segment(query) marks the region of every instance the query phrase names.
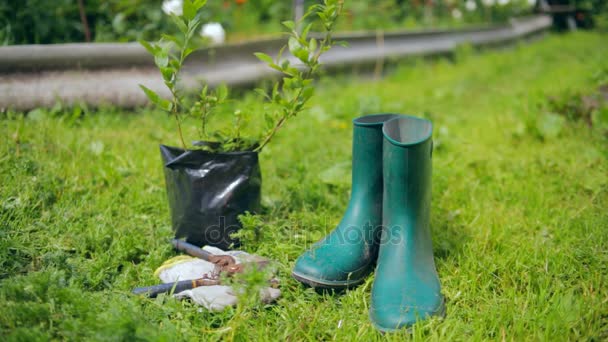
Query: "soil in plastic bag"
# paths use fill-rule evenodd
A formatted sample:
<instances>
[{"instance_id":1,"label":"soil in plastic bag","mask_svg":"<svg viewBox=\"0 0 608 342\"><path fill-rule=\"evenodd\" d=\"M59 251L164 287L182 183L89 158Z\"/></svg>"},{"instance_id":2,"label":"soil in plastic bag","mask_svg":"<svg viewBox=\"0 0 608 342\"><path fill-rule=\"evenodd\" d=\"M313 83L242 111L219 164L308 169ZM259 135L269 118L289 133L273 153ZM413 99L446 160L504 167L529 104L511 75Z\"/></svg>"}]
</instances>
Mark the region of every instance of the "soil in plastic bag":
<instances>
[{"instance_id":1,"label":"soil in plastic bag","mask_svg":"<svg viewBox=\"0 0 608 342\"><path fill-rule=\"evenodd\" d=\"M171 212L172 225L176 238L186 238L187 242L200 246L208 245L226 249L239 246L239 241L229 236L241 228L238 216L248 211L252 213L259 211L261 192L261 175L257 152L246 151L242 152L214 153L201 150L189 150L161 145L160 149L164 167L167 194Z\"/></svg>"}]
</instances>

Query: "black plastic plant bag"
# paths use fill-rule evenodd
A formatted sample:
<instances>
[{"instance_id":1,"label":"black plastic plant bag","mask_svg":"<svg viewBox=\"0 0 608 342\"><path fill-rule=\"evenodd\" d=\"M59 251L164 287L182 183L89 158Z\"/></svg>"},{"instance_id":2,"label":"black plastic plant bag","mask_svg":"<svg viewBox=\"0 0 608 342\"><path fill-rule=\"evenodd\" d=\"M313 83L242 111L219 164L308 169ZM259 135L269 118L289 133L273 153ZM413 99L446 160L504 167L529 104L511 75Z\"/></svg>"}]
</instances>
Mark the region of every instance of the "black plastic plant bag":
<instances>
[{"instance_id":1,"label":"black plastic plant bag","mask_svg":"<svg viewBox=\"0 0 608 342\"><path fill-rule=\"evenodd\" d=\"M200 246L209 245L225 249L238 246L239 242L229 236L241 228L238 216L248 211L254 213L259 210L261 193L261 175L257 152L248 151L240 152L214 153L201 150L189 150L161 145L160 149L164 167L167 194L171 212L172 225L176 238L186 238L187 242Z\"/></svg>"}]
</instances>

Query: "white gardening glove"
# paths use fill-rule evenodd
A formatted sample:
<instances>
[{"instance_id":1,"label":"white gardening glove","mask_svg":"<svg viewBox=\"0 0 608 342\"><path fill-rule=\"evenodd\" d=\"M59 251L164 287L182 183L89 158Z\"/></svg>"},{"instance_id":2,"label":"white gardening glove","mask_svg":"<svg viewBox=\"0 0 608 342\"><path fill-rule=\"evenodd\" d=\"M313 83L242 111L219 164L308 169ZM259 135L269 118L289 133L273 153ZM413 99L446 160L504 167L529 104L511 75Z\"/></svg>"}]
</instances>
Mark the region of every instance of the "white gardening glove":
<instances>
[{"instance_id":1,"label":"white gardening glove","mask_svg":"<svg viewBox=\"0 0 608 342\"><path fill-rule=\"evenodd\" d=\"M155 275L158 276L163 283L173 283L177 281L198 279L206 275L211 276L215 269L215 265L207 261L201 259L188 256L179 256L168 260L155 271ZM228 306L235 306L238 300L231 287L222 285L215 285L213 286L203 286L188 290L175 294L175 298L191 298L192 301L212 311L220 311L224 309ZM218 248L206 246L203 249L215 255L229 255L233 257L238 264L245 262L254 262L260 260L260 257L241 251L224 251ZM268 287L260 290L260 299L265 303L270 303L277 299L280 295L280 290Z\"/></svg>"},{"instance_id":2,"label":"white gardening glove","mask_svg":"<svg viewBox=\"0 0 608 342\"><path fill-rule=\"evenodd\" d=\"M183 291L175 295L176 298L189 298L194 302L202 306L211 311L222 311L228 306L234 306L238 303L238 298L230 286L216 285L214 286L203 286L188 290ZM281 293L279 289L271 288L269 287L260 289L260 298L263 303L270 303L274 301L279 297Z\"/></svg>"}]
</instances>

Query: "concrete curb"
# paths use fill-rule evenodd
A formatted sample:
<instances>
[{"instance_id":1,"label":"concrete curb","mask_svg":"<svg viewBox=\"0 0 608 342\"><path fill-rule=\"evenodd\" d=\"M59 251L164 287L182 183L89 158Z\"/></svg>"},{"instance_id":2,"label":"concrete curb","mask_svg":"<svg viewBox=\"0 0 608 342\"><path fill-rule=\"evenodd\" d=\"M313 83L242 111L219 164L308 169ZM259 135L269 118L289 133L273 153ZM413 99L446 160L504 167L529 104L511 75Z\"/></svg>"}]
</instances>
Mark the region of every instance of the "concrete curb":
<instances>
[{"instance_id":1,"label":"concrete curb","mask_svg":"<svg viewBox=\"0 0 608 342\"><path fill-rule=\"evenodd\" d=\"M0 47L0 109L28 110L40 106L49 107L60 101L68 105L83 102L93 106L109 104L125 107L133 107L145 104L147 100L138 85L143 84L168 97L167 92L150 56L138 43L32 45ZM551 18L547 16L534 16L512 20L509 25L471 28L459 30L437 30L413 32L365 33L350 34L336 37L349 43L349 48L336 47L324 55L323 62L328 69L339 69L349 65L373 64L386 59L442 54L452 52L459 44L468 43L475 46L502 44L544 32L551 27ZM231 85L248 85L277 74L254 57L253 52L263 52L274 55L284 43L284 39L269 39L256 41L212 47L195 52L189 58L183 71L182 86L187 89L197 88L203 79L212 86L224 83Z\"/></svg>"}]
</instances>

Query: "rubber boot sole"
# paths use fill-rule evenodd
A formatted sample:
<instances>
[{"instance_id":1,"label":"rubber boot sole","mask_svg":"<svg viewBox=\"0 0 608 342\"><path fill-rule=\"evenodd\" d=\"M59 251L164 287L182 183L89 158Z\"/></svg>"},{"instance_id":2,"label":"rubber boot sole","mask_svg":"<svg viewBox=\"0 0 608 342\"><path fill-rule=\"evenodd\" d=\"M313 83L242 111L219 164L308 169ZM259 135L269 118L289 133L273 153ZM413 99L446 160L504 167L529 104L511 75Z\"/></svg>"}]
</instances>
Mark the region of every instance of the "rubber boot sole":
<instances>
[{"instance_id":1,"label":"rubber boot sole","mask_svg":"<svg viewBox=\"0 0 608 342\"><path fill-rule=\"evenodd\" d=\"M378 325L372 320L370 318L370 322L371 320L373 326L382 333L390 333L398 331L403 329L407 329L407 332L410 333L412 332L412 327L410 326L405 326L398 328L388 328ZM446 310L445 299L443 299L440 306L437 311L430 315L430 317L438 317L442 319L445 318L446 314Z\"/></svg>"},{"instance_id":2,"label":"rubber boot sole","mask_svg":"<svg viewBox=\"0 0 608 342\"><path fill-rule=\"evenodd\" d=\"M292 273L292 277L298 281L313 288L328 289L346 289L354 287L362 283L366 279L364 278L355 280L343 281L331 281L319 279L314 278L293 272Z\"/></svg>"}]
</instances>

